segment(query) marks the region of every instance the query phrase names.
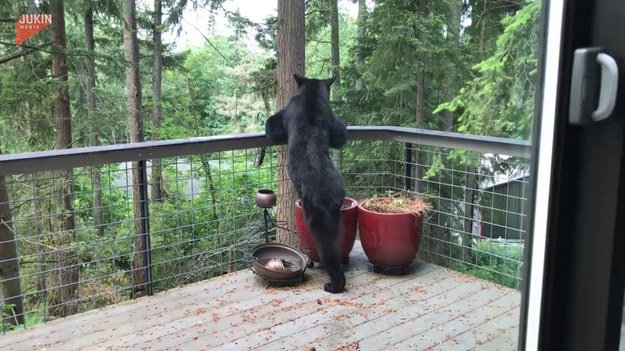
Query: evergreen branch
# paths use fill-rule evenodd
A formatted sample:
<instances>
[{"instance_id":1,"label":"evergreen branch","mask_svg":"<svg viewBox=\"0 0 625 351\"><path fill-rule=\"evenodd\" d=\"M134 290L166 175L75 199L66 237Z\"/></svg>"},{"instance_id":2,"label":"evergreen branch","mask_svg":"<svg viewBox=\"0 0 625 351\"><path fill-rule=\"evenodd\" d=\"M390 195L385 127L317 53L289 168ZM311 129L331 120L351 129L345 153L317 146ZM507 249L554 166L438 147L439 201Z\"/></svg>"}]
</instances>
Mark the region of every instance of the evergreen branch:
<instances>
[{"instance_id":1,"label":"evergreen branch","mask_svg":"<svg viewBox=\"0 0 625 351\"><path fill-rule=\"evenodd\" d=\"M241 95L244 95L260 91L264 90L275 85L277 81L273 80L271 82L262 86L257 87L252 89L241 92Z\"/></svg>"},{"instance_id":2,"label":"evergreen branch","mask_svg":"<svg viewBox=\"0 0 625 351\"><path fill-rule=\"evenodd\" d=\"M10 60L24 56L33 52L40 51L45 53L54 54L58 52L56 51L44 49L52 44L51 43L47 43L37 47L21 44L20 47L33 50L25 53L21 52L19 56L17 53L13 54L4 58L0 58L0 64L10 61ZM112 62L116 62L120 60L119 58L110 55L98 54L92 54L84 50L77 50L69 51L58 48L59 52L64 52L66 56L74 56L79 57L92 56L95 58L100 58L108 60ZM14 43L0 41L0 45L15 47ZM123 64L132 64L123 58L120 59L125 63ZM16 55L18 57L11 57Z\"/></svg>"},{"instance_id":3,"label":"evergreen branch","mask_svg":"<svg viewBox=\"0 0 625 351\"><path fill-rule=\"evenodd\" d=\"M30 54L39 51L43 48L51 45L51 43L47 43L39 47L33 47L24 45L23 47L27 49L28 50L22 50L13 54L0 58L0 64L3 64L9 62L13 60ZM4 43L0 43L1 44L7 45Z\"/></svg>"}]
</instances>

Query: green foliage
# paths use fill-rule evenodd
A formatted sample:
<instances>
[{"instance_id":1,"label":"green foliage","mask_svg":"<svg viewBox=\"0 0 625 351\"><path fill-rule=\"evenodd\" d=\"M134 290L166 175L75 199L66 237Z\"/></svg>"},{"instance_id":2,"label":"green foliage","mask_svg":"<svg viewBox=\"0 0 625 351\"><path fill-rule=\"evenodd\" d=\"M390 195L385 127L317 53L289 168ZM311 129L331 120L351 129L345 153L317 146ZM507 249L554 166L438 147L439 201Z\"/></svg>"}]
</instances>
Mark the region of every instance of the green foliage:
<instances>
[{"instance_id":1,"label":"green foliage","mask_svg":"<svg viewBox=\"0 0 625 351\"><path fill-rule=\"evenodd\" d=\"M423 70L425 77L424 95L425 99L424 121L419 127L438 129L444 124L438 117L431 114L431 106L445 97L449 85L456 85L466 76L465 59L470 60L470 56L465 54L465 41L453 40L447 34L447 28L451 25L460 26L460 16L456 20L450 16L446 2L428 2L428 7L425 13L418 9L419 1L407 0L385 0L376 2L372 12L367 14L363 38L359 38L357 44L350 48L350 61L343 70L346 90L342 97L344 106L337 106L349 122L360 124L416 126L417 86L417 74ZM366 89L356 89L356 81L361 79Z\"/></svg>"},{"instance_id":2,"label":"green foliage","mask_svg":"<svg viewBox=\"0 0 625 351\"><path fill-rule=\"evenodd\" d=\"M332 75L330 36L330 27L327 25L316 27L317 31L312 38L308 38L306 46L306 75L313 78L326 78ZM355 21L342 14L339 18L340 55L341 67L349 64L350 58L347 54L348 48L352 47L355 43ZM307 23L311 23L309 19Z\"/></svg>"},{"instance_id":3,"label":"green foliage","mask_svg":"<svg viewBox=\"0 0 625 351\"><path fill-rule=\"evenodd\" d=\"M536 75L538 1L521 4L504 0L428 0L425 12L419 9L419 0L370 0L362 29L345 11L344 1L339 1L340 87L332 87L333 112L351 125L394 125L527 139L532 119ZM210 155L197 155L162 161L164 184L169 196L162 202L150 202L150 230L155 291L159 291L245 267L244 253L258 240L262 227L262 212L252 207L255 190L275 187L276 153L268 153L263 167L251 169L254 156L250 151L234 151ZM101 185L105 228L101 236L94 229L94 187L91 168L74 169L74 204L77 240L58 241L54 194L59 183L52 173L8 177L15 205L12 209L19 238L26 311L44 311L52 298L39 293L40 288L58 286L58 277L45 273L57 268L55 252L77 252L80 260L82 311L128 299L131 286L135 239L131 184L120 185L120 178L132 179L123 165L103 165ZM205 45L174 51L174 43L165 43L162 95L163 121L157 137L163 140L264 130L265 119L275 111L276 34L278 22L274 15L257 24L236 12L227 14L232 35L208 34ZM127 142L130 134L126 118L125 69L119 1L95 2L95 47L97 107L92 119L88 118L83 18L84 3L66 2L67 55L74 147L89 145L88 134L95 130L103 145ZM51 53L46 47L50 34L47 28L26 43L41 50L0 64L0 139L5 153L52 149L55 145L54 116L55 81L51 79ZM466 187L475 187L466 174L494 171L480 169L480 153L416 146L412 156L420 159L419 180L438 184L421 190L434 207L425 241L450 243L450 231L465 226L464 217L471 217L458 199L464 199ZM353 142L342 151L342 172L349 196L359 199L404 189L403 143ZM445 254L452 259L439 263L506 286L517 287L522 249L479 242L468 248L455 245ZM306 73L312 77L327 77L331 74L330 53L329 0L306 1ZM151 10L139 8L140 68L143 92L145 138L152 138L151 113L154 102L151 96L153 48ZM221 13L223 0L199 2L165 0L163 31L179 31L185 9L204 5L213 15ZM0 2L1 18L14 18L27 11L32 1ZM424 119L416 125L418 74L424 76ZM520 161L495 159L493 167L497 171L520 165ZM0 58L11 57L23 49L0 43ZM27 315L27 325L44 321L44 312ZM188 194L186 181L191 178L199 182L194 197ZM5 37L13 38L14 24L1 30ZM255 46L247 40L254 34Z\"/></svg>"},{"instance_id":4,"label":"green foliage","mask_svg":"<svg viewBox=\"0 0 625 351\"><path fill-rule=\"evenodd\" d=\"M501 23L506 26L502 35L497 39L496 50L493 55L473 67L478 76L466 84L452 101L440 104L434 113L447 110L459 113L458 131L471 134L487 135L527 139L531 132L531 123L534 111L534 100L537 66L538 34L537 25L540 12L540 2L531 2L514 16L505 18Z\"/></svg>"},{"instance_id":5,"label":"green foliage","mask_svg":"<svg viewBox=\"0 0 625 351\"><path fill-rule=\"evenodd\" d=\"M523 247L517 246L508 246L500 245L486 241L475 243L468 263L462 263L458 261L452 261L449 267L455 270L472 275L478 278L493 282L501 285L516 289L520 289L520 280L523 258Z\"/></svg>"}]
</instances>

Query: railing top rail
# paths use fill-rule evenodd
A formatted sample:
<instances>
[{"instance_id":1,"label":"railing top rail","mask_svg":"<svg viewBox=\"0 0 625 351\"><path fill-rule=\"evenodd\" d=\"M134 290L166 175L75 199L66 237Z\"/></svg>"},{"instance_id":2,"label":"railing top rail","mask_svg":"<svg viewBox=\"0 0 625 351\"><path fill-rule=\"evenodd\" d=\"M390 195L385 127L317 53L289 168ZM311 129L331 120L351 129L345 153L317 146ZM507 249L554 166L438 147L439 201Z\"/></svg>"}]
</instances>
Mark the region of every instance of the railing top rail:
<instances>
[{"instance_id":1,"label":"railing top rail","mask_svg":"<svg viewBox=\"0 0 625 351\"><path fill-rule=\"evenodd\" d=\"M29 173L131 161L163 158L253 148L272 145L266 138L264 133L249 133L181 139L143 142L79 148L0 155L0 175ZM419 145L440 147L529 158L531 152L531 145L530 141L492 137L410 128L386 126L357 126L348 128L348 140L397 141Z\"/></svg>"}]
</instances>

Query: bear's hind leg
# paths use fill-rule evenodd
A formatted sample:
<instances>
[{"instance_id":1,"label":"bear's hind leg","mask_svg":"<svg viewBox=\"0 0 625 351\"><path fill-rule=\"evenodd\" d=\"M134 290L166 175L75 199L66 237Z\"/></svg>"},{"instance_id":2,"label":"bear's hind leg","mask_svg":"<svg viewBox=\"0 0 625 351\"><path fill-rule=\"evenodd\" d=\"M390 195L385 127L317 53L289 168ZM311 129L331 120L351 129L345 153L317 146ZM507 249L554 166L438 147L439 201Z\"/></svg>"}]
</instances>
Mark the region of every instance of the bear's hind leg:
<instances>
[{"instance_id":1,"label":"bear's hind leg","mask_svg":"<svg viewBox=\"0 0 625 351\"><path fill-rule=\"evenodd\" d=\"M339 232L339 214L328 213L328 209L318 208L314 206L305 206L304 216L312 235L323 266L330 277L330 282L324 285L324 290L333 293L339 293L343 291L346 283L343 267L340 261L337 243Z\"/></svg>"},{"instance_id":2,"label":"bear's hind leg","mask_svg":"<svg viewBox=\"0 0 625 351\"><path fill-rule=\"evenodd\" d=\"M343 291L345 287L346 281L345 276L342 265L339 259L338 251L335 247L331 252L327 252L322 253L323 249L319 251L320 257L327 272L330 277L330 282L324 285L324 290L331 293L339 293Z\"/></svg>"}]
</instances>

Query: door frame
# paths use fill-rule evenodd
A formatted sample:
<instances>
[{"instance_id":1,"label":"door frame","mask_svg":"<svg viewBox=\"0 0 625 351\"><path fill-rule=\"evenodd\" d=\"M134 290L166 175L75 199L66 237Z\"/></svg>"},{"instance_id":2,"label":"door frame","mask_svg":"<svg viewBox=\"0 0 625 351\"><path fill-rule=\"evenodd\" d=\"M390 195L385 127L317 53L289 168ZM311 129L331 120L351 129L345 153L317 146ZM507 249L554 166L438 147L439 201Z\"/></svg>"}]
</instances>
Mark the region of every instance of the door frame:
<instances>
[{"instance_id":1,"label":"door frame","mask_svg":"<svg viewBox=\"0 0 625 351\"><path fill-rule=\"evenodd\" d=\"M618 47L618 35L622 38L625 32L612 28L624 26L617 20L618 14L625 14L625 2L595 1L555 1L543 2L542 43L541 83L537 92L537 112L533 140L537 141L533 159L532 206L529 217L532 233L526 258L526 271L519 340L519 348L531 350L617 350L619 345L625 274L625 166L623 160L625 153L625 94L623 74L625 70L625 48ZM607 120L583 126L572 125L568 121L568 110L573 54L576 48L600 46L615 58L620 69L618 103L614 112Z\"/></svg>"}]
</instances>

